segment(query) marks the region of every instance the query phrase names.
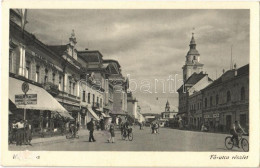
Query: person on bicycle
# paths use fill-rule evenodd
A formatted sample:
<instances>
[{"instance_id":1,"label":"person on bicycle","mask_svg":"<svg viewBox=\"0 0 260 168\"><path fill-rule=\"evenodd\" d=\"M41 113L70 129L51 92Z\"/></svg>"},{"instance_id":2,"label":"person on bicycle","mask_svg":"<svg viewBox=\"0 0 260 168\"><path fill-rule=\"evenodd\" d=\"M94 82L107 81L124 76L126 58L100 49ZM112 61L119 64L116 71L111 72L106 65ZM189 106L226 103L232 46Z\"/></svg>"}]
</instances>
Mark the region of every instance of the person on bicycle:
<instances>
[{"instance_id":1,"label":"person on bicycle","mask_svg":"<svg viewBox=\"0 0 260 168\"><path fill-rule=\"evenodd\" d=\"M236 145L239 149L239 143L237 142L239 142L238 138L239 134L243 133L246 134L246 133L241 126L238 121L235 121L231 128L230 132L232 136L231 141L232 139L232 143L234 138L236 141Z\"/></svg>"}]
</instances>

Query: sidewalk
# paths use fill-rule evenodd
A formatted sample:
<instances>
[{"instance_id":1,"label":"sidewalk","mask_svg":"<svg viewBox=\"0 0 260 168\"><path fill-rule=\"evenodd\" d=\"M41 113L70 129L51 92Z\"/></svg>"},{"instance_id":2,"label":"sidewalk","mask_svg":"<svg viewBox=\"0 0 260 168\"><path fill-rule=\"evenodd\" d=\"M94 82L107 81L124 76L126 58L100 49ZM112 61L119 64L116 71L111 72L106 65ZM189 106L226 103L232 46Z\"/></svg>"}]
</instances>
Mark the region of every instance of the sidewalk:
<instances>
[{"instance_id":1,"label":"sidewalk","mask_svg":"<svg viewBox=\"0 0 260 168\"><path fill-rule=\"evenodd\" d=\"M45 144L52 143L61 142L68 141L68 139L66 139L66 135L60 136L62 135L56 135L58 136L49 137L39 138L41 137L33 139L32 138L31 144L34 145L43 143ZM86 129L80 129L78 132L79 137L86 137L84 136L88 137L89 135L89 131ZM103 131L99 131L95 130L94 134L107 134ZM11 144L14 145L16 144Z\"/></svg>"}]
</instances>

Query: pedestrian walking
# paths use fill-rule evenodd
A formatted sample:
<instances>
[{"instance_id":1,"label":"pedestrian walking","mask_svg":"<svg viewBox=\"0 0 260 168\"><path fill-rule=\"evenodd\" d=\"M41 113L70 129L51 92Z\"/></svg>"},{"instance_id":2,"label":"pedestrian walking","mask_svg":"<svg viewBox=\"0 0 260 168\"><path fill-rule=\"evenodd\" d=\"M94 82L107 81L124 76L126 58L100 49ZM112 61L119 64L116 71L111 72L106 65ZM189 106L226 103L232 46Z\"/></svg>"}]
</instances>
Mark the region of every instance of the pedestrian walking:
<instances>
[{"instance_id":1,"label":"pedestrian walking","mask_svg":"<svg viewBox=\"0 0 260 168\"><path fill-rule=\"evenodd\" d=\"M24 138L24 123L22 119L20 119L20 121L16 123L17 130L16 135L16 139L17 139L16 143L17 147L19 144L21 146L23 142Z\"/></svg>"},{"instance_id":2,"label":"pedestrian walking","mask_svg":"<svg viewBox=\"0 0 260 168\"><path fill-rule=\"evenodd\" d=\"M31 145L32 135L32 128L30 123L26 120L25 123L25 144L27 145Z\"/></svg>"},{"instance_id":3,"label":"pedestrian walking","mask_svg":"<svg viewBox=\"0 0 260 168\"><path fill-rule=\"evenodd\" d=\"M95 142L97 140L95 140L93 135L94 131L94 122L92 117L91 120L87 125L87 129L89 130L89 142L93 142L91 141Z\"/></svg>"},{"instance_id":4,"label":"pedestrian walking","mask_svg":"<svg viewBox=\"0 0 260 168\"><path fill-rule=\"evenodd\" d=\"M159 125L157 121L155 124L155 133L158 133L159 135Z\"/></svg>"},{"instance_id":5,"label":"pedestrian walking","mask_svg":"<svg viewBox=\"0 0 260 168\"><path fill-rule=\"evenodd\" d=\"M10 134L10 143L17 142L16 137L17 129L16 120L13 120L12 125L11 123Z\"/></svg>"},{"instance_id":6,"label":"pedestrian walking","mask_svg":"<svg viewBox=\"0 0 260 168\"><path fill-rule=\"evenodd\" d=\"M152 122L150 126L152 130L152 134L154 134L155 128L155 124L153 123Z\"/></svg>"},{"instance_id":7,"label":"pedestrian walking","mask_svg":"<svg viewBox=\"0 0 260 168\"><path fill-rule=\"evenodd\" d=\"M114 139L115 137L115 124L113 120L110 125L109 132L110 130L110 139L107 141L110 142L115 143Z\"/></svg>"}]
</instances>

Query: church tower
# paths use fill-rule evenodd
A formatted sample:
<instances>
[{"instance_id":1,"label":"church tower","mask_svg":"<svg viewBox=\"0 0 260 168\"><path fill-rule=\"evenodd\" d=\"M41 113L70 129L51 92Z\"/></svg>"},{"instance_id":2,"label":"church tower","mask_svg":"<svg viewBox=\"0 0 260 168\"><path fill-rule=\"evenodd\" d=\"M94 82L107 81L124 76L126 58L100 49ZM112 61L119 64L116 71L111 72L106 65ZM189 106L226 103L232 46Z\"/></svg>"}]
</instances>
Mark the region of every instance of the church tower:
<instances>
[{"instance_id":1,"label":"church tower","mask_svg":"<svg viewBox=\"0 0 260 168\"><path fill-rule=\"evenodd\" d=\"M193 73L199 73L203 71L203 64L200 63L200 55L196 48L196 43L194 37L194 33L192 33L192 37L189 45L190 47L190 48L186 56L186 58L185 65L182 67L183 71L183 79L184 83Z\"/></svg>"},{"instance_id":2,"label":"church tower","mask_svg":"<svg viewBox=\"0 0 260 168\"><path fill-rule=\"evenodd\" d=\"M170 110L170 105L168 101L169 100L167 100L165 108L165 112L169 112Z\"/></svg>"}]
</instances>

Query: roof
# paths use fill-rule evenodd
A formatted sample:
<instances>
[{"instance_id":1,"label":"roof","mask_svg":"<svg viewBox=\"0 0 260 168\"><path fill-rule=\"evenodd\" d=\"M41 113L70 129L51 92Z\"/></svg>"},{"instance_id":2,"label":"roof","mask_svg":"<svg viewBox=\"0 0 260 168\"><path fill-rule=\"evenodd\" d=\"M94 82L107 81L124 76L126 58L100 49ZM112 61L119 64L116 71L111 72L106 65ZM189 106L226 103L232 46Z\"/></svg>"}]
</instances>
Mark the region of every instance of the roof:
<instances>
[{"instance_id":1,"label":"roof","mask_svg":"<svg viewBox=\"0 0 260 168\"><path fill-rule=\"evenodd\" d=\"M199 81L204 77L208 75L207 74L203 74L203 72L198 73L200 74L194 73L189 77L185 83L186 84L195 84Z\"/></svg>"},{"instance_id":2,"label":"roof","mask_svg":"<svg viewBox=\"0 0 260 168\"><path fill-rule=\"evenodd\" d=\"M195 49L190 49L187 54L188 55L200 55L198 51Z\"/></svg>"},{"instance_id":3,"label":"roof","mask_svg":"<svg viewBox=\"0 0 260 168\"><path fill-rule=\"evenodd\" d=\"M91 50L93 51L89 50L85 50L87 51L80 51L78 52L78 56L79 56L83 59L89 63L98 62L98 63L102 61L101 60L103 56L98 50Z\"/></svg>"},{"instance_id":4,"label":"roof","mask_svg":"<svg viewBox=\"0 0 260 168\"><path fill-rule=\"evenodd\" d=\"M48 48L49 48L54 52L59 55L63 55L66 50L67 50L67 45L51 45L53 46L48 46Z\"/></svg>"},{"instance_id":5,"label":"roof","mask_svg":"<svg viewBox=\"0 0 260 168\"><path fill-rule=\"evenodd\" d=\"M116 60L111 59L107 59L102 61L105 63L109 63L113 62L117 64L118 68L120 68L121 67L118 61Z\"/></svg>"},{"instance_id":6,"label":"roof","mask_svg":"<svg viewBox=\"0 0 260 168\"><path fill-rule=\"evenodd\" d=\"M223 74L217 79L214 81L209 85L202 90L213 87L222 83L223 83L223 78L221 77L226 76L224 75L233 71L235 71L235 69L227 71ZM248 64L244 66L243 66L238 69L237 70L237 75L236 77L244 75L249 74L249 64Z\"/></svg>"},{"instance_id":7,"label":"roof","mask_svg":"<svg viewBox=\"0 0 260 168\"><path fill-rule=\"evenodd\" d=\"M237 76L246 75L244 74L249 74L249 64L243 66L238 69L237 70Z\"/></svg>"},{"instance_id":8,"label":"roof","mask_svg":"<svg viewBox=\"0 0 260 168\"><path fill-rule=\"evenodd\" d=\"M190 85L194 85L198 82L203 78L209 74L203 74L203 72L198 73L200 74L194 73L186 80L185 85L187 84ZM182 90L183 88L183 84L182 86L176 91ZM209 82L210 81L214 81L212 79L208 77Z\"/></svg>"}]
</instances>

